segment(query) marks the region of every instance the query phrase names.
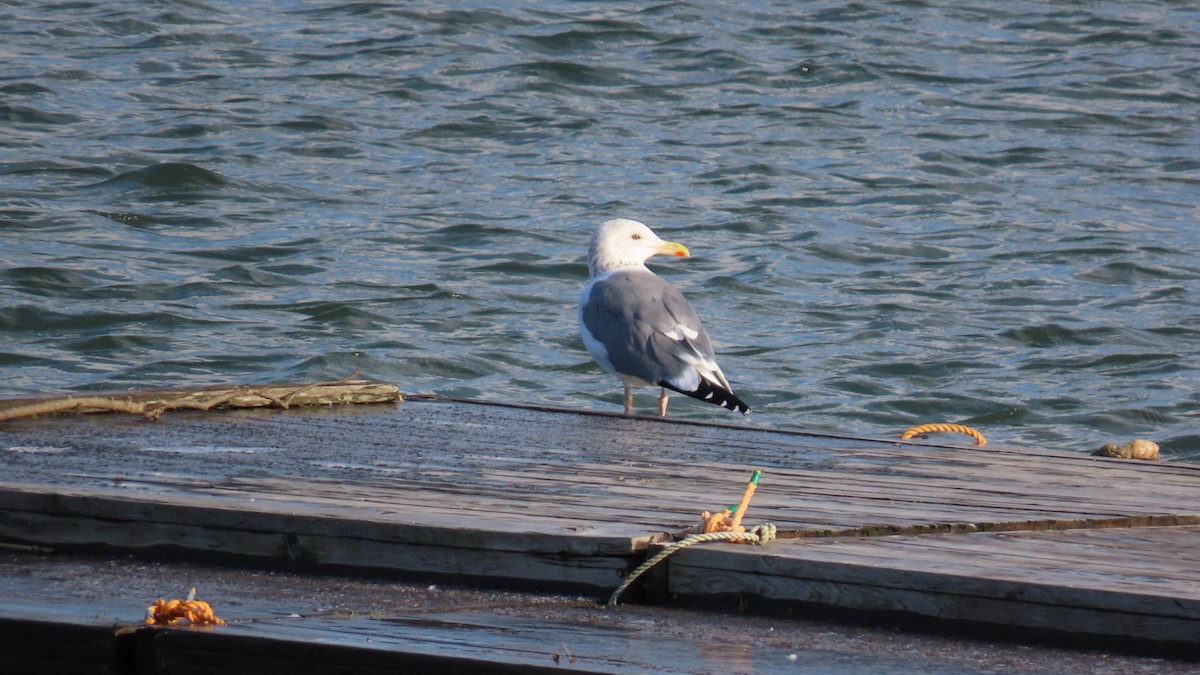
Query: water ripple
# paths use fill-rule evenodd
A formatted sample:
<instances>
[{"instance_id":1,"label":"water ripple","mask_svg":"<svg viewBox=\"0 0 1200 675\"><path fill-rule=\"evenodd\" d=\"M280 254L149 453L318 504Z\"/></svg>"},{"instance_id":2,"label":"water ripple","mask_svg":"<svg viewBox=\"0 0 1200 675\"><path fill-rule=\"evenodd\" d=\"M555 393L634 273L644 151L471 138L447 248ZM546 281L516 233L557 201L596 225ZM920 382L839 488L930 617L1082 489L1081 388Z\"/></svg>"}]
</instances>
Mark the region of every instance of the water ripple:
<instances>
[{"instance_id":1,"label":"water ripple","mask_svg":"<svg viewBox=\"0 0 1200 675\"><path fill-rule=\"evenodd\" d=\"M0 21L8 70L0 80L0 324L5 394L338 377L358 369L412 392L618 409L620 387L590 363L576 335L575 304L586 277L585 248L595 224L611 216L640 217L694 250L692 259L654 262L655 269L682 287L707 319L724 368L763 424L888 435L916 422L966 420L997 441L1086 449L1135 435L1153 438L1172 456L1200 460L1194 380L1200 357L1200 241L1194 236L1200 157L1200 11L1184 3L1049 5L1009 2L763 5L741 8L673 1L638 8L552 1L522 8L448 8L435 3L333 2L318 6L219 1L154 7L98 3L6 3ZM681 402L679 416L710 419L713 411Z\"/></svg>"}]
</instances>

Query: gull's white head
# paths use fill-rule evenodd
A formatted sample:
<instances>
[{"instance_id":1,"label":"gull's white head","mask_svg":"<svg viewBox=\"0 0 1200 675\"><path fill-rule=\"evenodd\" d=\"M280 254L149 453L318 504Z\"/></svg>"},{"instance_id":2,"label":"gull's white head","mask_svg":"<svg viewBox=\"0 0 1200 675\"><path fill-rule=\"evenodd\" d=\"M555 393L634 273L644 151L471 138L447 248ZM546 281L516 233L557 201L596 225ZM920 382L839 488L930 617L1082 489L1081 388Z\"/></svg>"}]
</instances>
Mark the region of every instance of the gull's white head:
<instances>
[{"instance_id":1,"label":"gull's white head","mask_svg":"<svg viewBox=\"0 0 1200 675\"><path fill-rule=\"evenodd\" d=\"M626 219L615 219L604 222L592 238L589 250L589 270L592 278L615 269L644 267L644 262L653 255L664 254L683 257L689 255L688 249L681 244L662 240L642 222Z\"/></svg>"}]
</instances>

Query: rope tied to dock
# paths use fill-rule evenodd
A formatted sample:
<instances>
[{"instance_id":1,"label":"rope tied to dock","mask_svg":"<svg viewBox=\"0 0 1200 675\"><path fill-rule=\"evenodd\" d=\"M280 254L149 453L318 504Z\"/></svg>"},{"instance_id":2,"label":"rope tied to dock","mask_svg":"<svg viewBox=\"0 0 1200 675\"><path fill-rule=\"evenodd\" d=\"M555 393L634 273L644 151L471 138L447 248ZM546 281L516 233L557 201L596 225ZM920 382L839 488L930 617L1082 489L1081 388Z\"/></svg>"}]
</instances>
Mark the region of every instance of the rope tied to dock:
<instances>
[{"instance_id":1,"label":"rope tied to dock","mask_svg":"<svg viewBox=\"0 0 1200 675\"><path fill-rule=\"evenodd\" d=\"M612 606L616 604L619 596L643 574L667 557L681 549L700 543L716 541L742 542L760 545L765 545L776 538L776 526L769 523L764 523L753 528L749 531L730 531L704 532L691 535L666 547L633 571L629 576L614 592L607 601L606 606Z\"/></svg>"},{"instance_id":2,"label":"rope tied to dock","mask_svg":"<svg viewBox=\"0 0 1200 675\"><path fill-rule=\"evenodd\" d=\"M740 524L762 475L762 470L755 470L750 479L739 503L714 515L707 511L702 513L701 531L669 545L635 569L613 593L607 601L606 606L614 606L623 592L627 589L642 575L657 564L679 550L700 543L718 541L764 545L775 539L777 534L776 525L769 523L764 523L747 530Z\"/></svg>"},{"instance_id":3,"label":"rope tied to dock","mask_svg":"<svg viewBox=\"0 0 1200 675\"><path fill-rule=\"evenodd\" d=\"M916 436L928 433L939 432L951 432L964 434L974 438L976 442L976 446L982 446L986 445L986 440L982 434L969 426L957 424L945 424L936 423L914 426L907 430L900 436L900 440L907 440Z\"/></svg>"}]
</instances>

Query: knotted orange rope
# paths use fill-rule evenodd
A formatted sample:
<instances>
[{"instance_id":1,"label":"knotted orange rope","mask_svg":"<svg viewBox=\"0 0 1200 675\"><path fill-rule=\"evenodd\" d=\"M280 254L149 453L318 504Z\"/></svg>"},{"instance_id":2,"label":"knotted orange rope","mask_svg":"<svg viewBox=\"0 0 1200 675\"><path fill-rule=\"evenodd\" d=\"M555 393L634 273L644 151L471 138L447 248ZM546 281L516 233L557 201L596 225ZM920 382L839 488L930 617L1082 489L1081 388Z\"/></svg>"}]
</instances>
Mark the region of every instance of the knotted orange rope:
<instances>
[{"instance_id":1,"label":"knotted orange rope","mask_svg":"<svg viewBox=\"0 0 1200 675\"><path fill-rule=\"evenodd\" d=\"M900 440L906 440L918 435L934 432L952 432L961 433L970 436L976 440L976 446L982 446L986 445L986 440L981 433L970 427L964 425L954 424L935 424L937 423L915 426L907 430L900 436Z\"/></svg>"},{"instance_id":2,"label":"knotted orange rope","mask_svg":"<svg viewBox=\"0 0 1200 675\"><path fill-rule=\"evenodd\" d=\"M621 594L640 576L659 562L680 549L702 542L722 541L736 543L744 542L765 545L776 538L777 530L775 525L767 523L757 526L748 531L740 523L762 475L762 470L755 470L738 505L728 507L715 515L707 511L703 512L701 532L689 536L666 547L633 571L609 598L607 605L615 605Z\"/></svg>"},{"instance_id":3,"label":"knotted orange rope","mask_svg":"<svg viewBox=\"0 0 1200 675\"><path fill-rule=\"evenodd\" d=\"M701 514L702 520L701 533L719 532L723 531L744 532L745 528L740 524L742 520L757 486L762 474L762 470L754 470L740 501L737 505L728 507L722 512L715 514L705 511Z\"/></svg>"},{"instance_id":4,"label":"knotted orange rope","mask_svg":"<svg viewBox=\"0 0 1200 675\"><path fill-rule=\"evenodd\" d=\"M225 625L224 621L216 617L209 603L194 599L196 589L192 588L186 600L173 599L168 601L160 598L147 608L147 615L145 621L148 625L174 625L185 620L191 625L195 626L208 625Z\"/></svg>"}]
</instances>

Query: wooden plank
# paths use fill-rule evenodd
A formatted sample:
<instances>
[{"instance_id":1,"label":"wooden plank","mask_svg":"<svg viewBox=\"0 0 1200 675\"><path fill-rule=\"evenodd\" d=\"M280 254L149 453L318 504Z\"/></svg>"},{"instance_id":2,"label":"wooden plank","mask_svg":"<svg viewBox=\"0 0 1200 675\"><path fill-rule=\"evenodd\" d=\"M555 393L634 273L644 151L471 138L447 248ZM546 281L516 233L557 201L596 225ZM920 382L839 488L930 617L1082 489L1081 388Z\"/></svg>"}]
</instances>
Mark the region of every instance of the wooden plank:
<instances>
[{"instance_id":1,"label":"wooden plank","mask_svg":"<svg viewBox=\"0 0 1200 675\"><path fill-rule=\"evenodd\" d=\"M1104 573L1104 569L1154 568L1160 549L1195 559L1195 551L1175 539L1140 536L1130 545L1075 538L1012 540L965 537L880 537L875 547L844 535L1199 524L1200 467L1112 460L1060 452L1024 451L1001 447L959 448L809 435L748 427L711 425L443 401L411 401L399 407L301 411L242 411L221 415L177 414L152 423L126 418L66 418L17 422L0 426L0 453L6 461L0 492L0 542L70 550L101 547L151 554L163 552L265 565L430 576L488 584L556 585L607 596L650 544L696 523L699 511L719 509L738 500L751 466L767 470L746 522L773 521L787 537L841 537L807 540L821 555L790 559L791 544L733 550L761 560L729 568L727 586L705 587L690 549L670 564L670 584L695 583L696 598L738 593L862 609L888 609L941 617L1052 627L1087 621L1116 634L1140 612L1154 619L1132 634L1178 634L1183 617L1169 615L1155 603L1191 599L1152 589L1195 581L1180 562L1161 560L1162 578L1139 581ZM1150 596L1146 610L1094 597ZM1101 579L1101 585L1056 596L1045 589L1078 589L1077 576ZM1086 551L1100 568L1070 561L1072 551Z\"/></svg>"},{"instance_id":2,"label":"wooden plank","mask_svg":"<svg viewBox=\"0 0 1200 675\"><path fill-rule=\"evenodd\" d=\"M735 596L742 607L761 602L814 606L872 612L900 612L945 621L961 621L1145 641L1200 645L1200 572L1190 563L1200 556L1200 527L1184 527L1086 530L794 540L757 548L725 544L684 549L671 557L668 592L682 602L711 602Z\"/></svg>"},{"instance_id":3,"label":"wooden plank","mask_svg":"<svg viewBox=\"0 0 1200 675\"><path fill-rule=\"evenodd\" d=\"M526 584L600 592L614 586L639 560L637 552L665 534L649 535L626 526L592 527L587 524L555 530L542 523L511 523L496 517L490 527L480 522L413 523L399 517L297 503L275 504L266 501L197 499L188 495L126 494L82 488L60 489L48 494L0 484L0 537L7 541L52 549L187 552L189 557L251 562L272 567L328 568L484 580L490 583Z\"/></svg>"},{"instance_id":4,"label":"wooden plank","mask_svg":"<svg viewBox=\"0 0 1200 675\"><path fill-rule=\"evenodd\" d=\"M160 631L154 635L153 653L154 673L177 675L212 672L258 674L324 673L336 668L358 673L504 673L582 672L587 673L666 673L699 668L701 672L719 672L767 660L728 644L722 653L693 654L690 641L643 635L640 631L592 625L582 622L531 621L520 617L489 617L477 613L447 612L411 617L386 617L381 620L364 617L318 617L292 622L263 622L233 626L220 632Z\"/></svg>"},{"instance_id":5,"label":"wooden plank","mask_svg":"<svg viewBox=\"0 0 1200 675\"><path fill-rule=\"evenodd\" d=\"M1064 525L1200 522L1194 494L1200 486L1200 467L1123 462L1062 453L1020 453L1000 448L946 448L810 437L767 430L731 428L452 403L411 402L372 414L228 414L219 418L180 416L151 425L134 422L78 426L59 419L50 427L10 425L2 438L12 446L59 448L11 471L11 482L121 486L130 490L200 491L202 483L231 496L304 502L323 500L422 514L421 518L501 512L519 518L562 517L599 523L619 518L657 531L692 526L701 510L716 509L737 498L749 466L765 468L767 474L748 518L773 521L786 533L808 534L912 528L979 529Z\"/></svg>"},{"instance_id":6,"label":"wooden plank","mask_svg":"<svg viewBox=\"0 0 1200 675\"><path fill-rule=\"evenodd\" d=\"M351 597L352 611L305 616L283 616L219 606L229 623L217 629L147 628L130 608L145 605L149 600L133 598L89 600L57 595L50 589L37 605L0 599L0 673L96 673L124 675L220 673L230 675L353 673L357 675L396 673L452 674L561 672L618 673L732 672L740 668L786 662L779 652L767 656L731 640L715 640L717 648L697 653L689 636L668 636L592 619L587 615L600 609L581 607L577 621L550 620L485 609L396 611L365 604L360 597ZM268 594L251 600L257 606Z\"/></svg>"},{"instance_id":7,"label":"wooden plank","mask_svg":"<svg viewBox=\"0 0 1200 675\"><path fill-rule=\"evenodd\" d=\"M639 606L600 608L585 598L402 583L390 580L284 574L182 563L145 563L125 558L20 555L0 551L0 641L8 637L23 654L0 650L0 663L21 665L2 673L115 672L124 675L169 672L173 675L256 673L372 675L402 672L534 672L551 668L589 672L687 673L1037 672L1082 675L1098 672L1141 672L1174 675L1193 672L1195 663L1163 659L1161 651L1139 657L1106 649L1075 650L1062 645L1024 645L988 639L987 633L962 640L907 630ZM194 585L228 625L197 629L144 627L140 617L152 598L180 596Z\"/></svg>"},{"instance_id":8,"label":"wooden plank","mask_svg":"<svg viewBox=\"0 0 1200 675\"><path fill-rule=\"evenodd\" d=\"M766 671L782 665L827 671L825 654L806 650L793 662L786 657L796 649L790 645L763 645L775 630L764 622L742 621L737 635L722 634L723 617L630 608L608 612L584 598L408 585L391 581L257 573L185 564L146 564L119 559L0 555L0 641L15 649L0 651L0 664L22 667L0 671L13 674L114 672L123 674L280 673L292 674L487 673L562 671L635 673L724 672ZM197 584L227 625L200 629L145 627L141 613L153 598ZM859 662L895 665L896 654L887 652ZM707 635L703 649L696 649L695 635Z\"/></svg>"},{"instance_id":9,"label":"wooden plank","mask_svg":"<svg viewBox=\"0 0 1200 675\"><path fill-rule=\"evenodd\" d=\"M0 672L12 674L29 673L93 673L105 675L116 675L134 672L129 646L133 635L125 635L109 621L88 620L62 612L54 619L35 619L20 612L19 608L5 608L10 611L0 612Z\"/></svg>"}]
</instances>

